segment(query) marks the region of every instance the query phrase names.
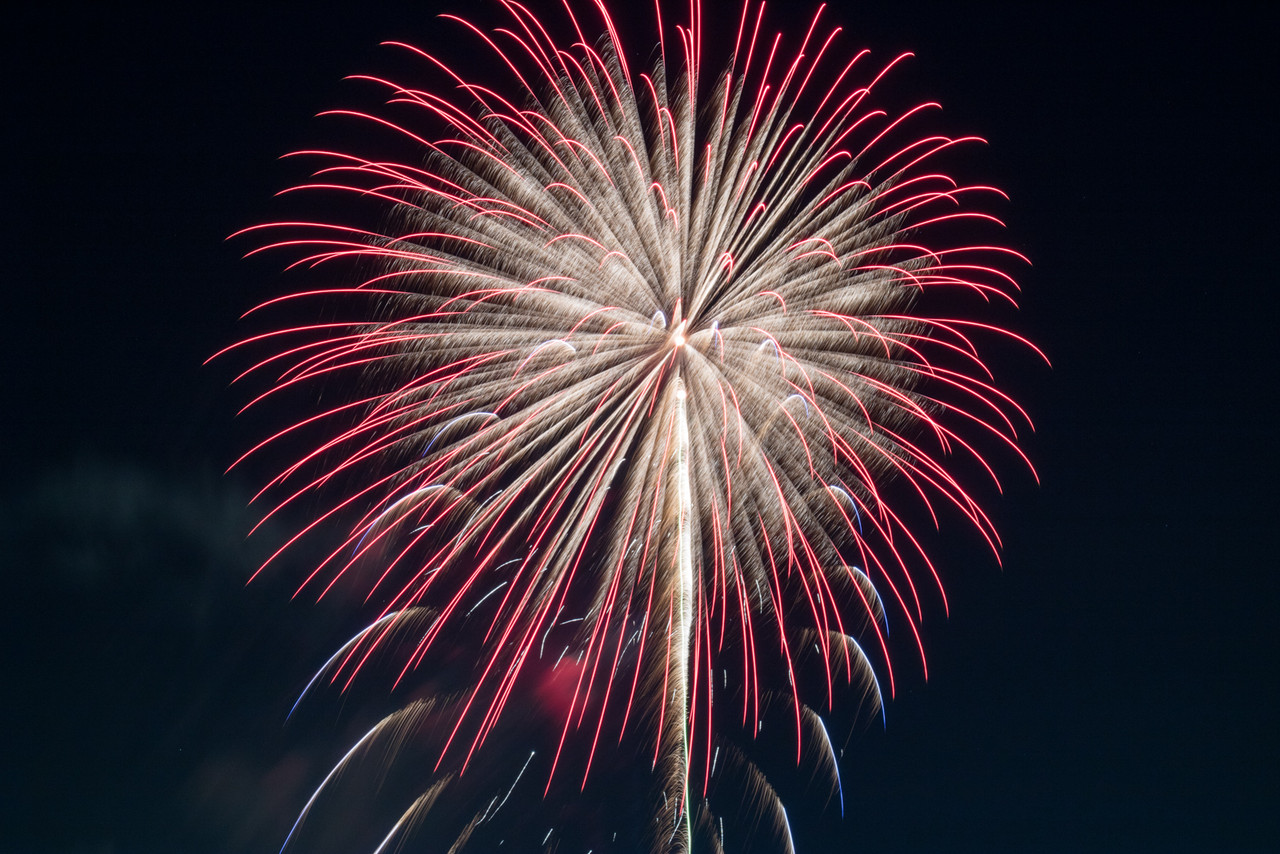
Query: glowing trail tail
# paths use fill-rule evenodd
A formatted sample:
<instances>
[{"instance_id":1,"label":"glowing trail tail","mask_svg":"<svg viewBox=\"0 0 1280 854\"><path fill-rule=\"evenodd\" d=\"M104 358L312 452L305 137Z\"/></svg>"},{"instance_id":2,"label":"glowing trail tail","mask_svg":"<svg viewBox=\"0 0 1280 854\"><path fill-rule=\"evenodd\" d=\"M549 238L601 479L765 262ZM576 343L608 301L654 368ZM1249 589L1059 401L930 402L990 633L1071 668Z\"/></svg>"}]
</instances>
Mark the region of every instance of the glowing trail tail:
<instances>
[{"instance_id":1,"label":"glowing trail tail","mask_svg":"<svg viewBox=\"0 0 1280 854\"><path fill-rule=\"evenodd\" d=\"M673 851L686 852L691 850L691 818L689 784L689 662L692 651L691 647L695 580L693 564L691 527L692 503L689 458L690 443L687 419L686 392L682 379L676 377L674 390L676 401L676 437L675 462L678 497L677 517L676 572L678 587L676 593L676 641L673 662L677 677L669 697L669 714L672 721L678 721L680 736L676 766L679 770L678 786L681 793L680 822Z\"/></svg>"}]
</instances>

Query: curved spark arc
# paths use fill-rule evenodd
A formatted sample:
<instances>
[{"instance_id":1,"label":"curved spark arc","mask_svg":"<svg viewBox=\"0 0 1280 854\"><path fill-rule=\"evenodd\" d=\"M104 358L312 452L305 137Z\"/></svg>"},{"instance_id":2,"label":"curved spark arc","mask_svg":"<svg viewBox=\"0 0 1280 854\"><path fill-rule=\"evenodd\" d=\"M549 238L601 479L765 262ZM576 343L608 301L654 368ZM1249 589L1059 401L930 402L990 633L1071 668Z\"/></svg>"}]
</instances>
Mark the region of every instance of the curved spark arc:
<instances>
[{"instance_id":1,"label":"curved spark arc","mask_svg":"<svg viewBox=\"0 0 1280 854\"><path fill-rule=\"evenodd\" d=\"M915 577L928 577L945 605L938 573L884 489L895 478L928 509L950 505L996 549L991 522L951 470L954 456L995 475L974 435L993 437L1019 454L1015 427L1026 415L992 384L975 339L999 329L965 320L914 315L921 296L938 289L1012 300L1013 279L999 265L1017 253L990 245L929 245L957 221L997 221L970 206L999 192L938 174L933 161L971 137L895 141L929 103L894 113L871 106L877 86L901 56L855 83L863 53L844 63L815 14L793 54L762 29L763 6L745 2L729 67L713 81L702 79L703 25L698 3L648 72L631 70L605 6L594 4L608 38L592 46L567 2L577 40L563 45L522 4L503 2L513 24L489 32L452 15L517 81L514 97L470 81L425 51L397 44L447 76L477 109L376 77L363 78L389 93L388 115L336 110L430 151L424 166L321 152L315 179L297 190L339 192L380 211L381 230L292 220L247 231L304 269L365 272L362 284L314 290L349 306L369 300L351 323L310 324L245 343L278 348L249 370L278 372L271 394L347 374L358 379L360 404L331 406L275 436L333 425L333 435L274 479L275 514L345 480L351 486L300 537L348 515L357 518L305 583L324 594L344 580L365 585L379 612L322 670L347 684L378 649L403 645L402 614L432 614L398 668L397 684L476 622L479 657L435 765L450 759L466 771L518 692L545 671L570 673L549 777L580 761L584 783L599 746L641 727L669 793L664 821L679 851L692 846L697 779L706 798L720 722L711 676L733 663L742 726L754 729L767 691L790 697L799 758L803 709L800 659L813 647L829 705L838 679L864 682L872 651L892 687L886 602L915 636L930 592ZM542 658L550 635L576 653L572 667ZM567 748L583 728L592 746L583 760ZM434 140L414 122L445 129Z\"/></svg>"}]
</instances>

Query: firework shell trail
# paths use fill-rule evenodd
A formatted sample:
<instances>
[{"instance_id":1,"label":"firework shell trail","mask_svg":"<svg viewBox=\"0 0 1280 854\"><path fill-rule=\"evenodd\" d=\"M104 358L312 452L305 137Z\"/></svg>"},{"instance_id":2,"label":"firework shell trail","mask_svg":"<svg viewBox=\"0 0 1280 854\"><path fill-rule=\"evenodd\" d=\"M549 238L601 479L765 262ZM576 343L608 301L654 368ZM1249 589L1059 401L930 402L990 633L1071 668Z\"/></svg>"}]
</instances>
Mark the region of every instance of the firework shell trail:
<instances>
[{"instance_id":1,"label":"firework shell trail","mask_svg":"<svg viewBox=\"0 0 1280 854\"><path fill-rule=\"evenodd\" d=\"M947 305L1012 304L1020 255L991 241L1003 193L946 175L956 149L981 140L918 132L938 106L885 107L880 90L904 56L885 62L847 48L821 8L791 37L775 36L756 2L714 19L695 1L676 24L659 10L652 61L637 65L603 4L567 3L543 18L516 2L501 2L495 27L440 16L493 61L482 83L425 48L390 43L432 85L367 77L383 107L334 113L405 157L337 150L299 152L315 169L289 196L342 212L330 221L297 217L245 230L256 251L284 255L310 284L253 310L288 322L235 345L267 388L251 405L306 398L320 403L249 453L269 456L308 442L263 490L267 518L311 517L280 551L325 541L327 554L298 588L319 597L353 583L372 610L368 623L316 676L343 687L390 654L398 688L465 647L467 675L446 699L415 699L367 731L334 772L377 743L405 744L419 728L433 732L431 775L382 842L393 846L478 762L518 699L540 691L553 722L537 785L585 784L605 748L632 738L653 776L649 849L683 851L724 841L707 805L716 779L735 773L749 780L783 847L790 846L785 810L744 754L761 721L782 709L797 760L835 755L820 716L851 683L876 707L895 685L888 634L910 651L929 599L946 604L939 578L908 518L961 517L996 550L997 532L955 471L993 473L991 450L1025 463L1016 441L1027 416L996 384L981 352L987 341L1025 341L967 310L943 318L926 313L938 293ZM459 846L496 817L492 801L455 832Z\"/></svg>"}]
</instances>

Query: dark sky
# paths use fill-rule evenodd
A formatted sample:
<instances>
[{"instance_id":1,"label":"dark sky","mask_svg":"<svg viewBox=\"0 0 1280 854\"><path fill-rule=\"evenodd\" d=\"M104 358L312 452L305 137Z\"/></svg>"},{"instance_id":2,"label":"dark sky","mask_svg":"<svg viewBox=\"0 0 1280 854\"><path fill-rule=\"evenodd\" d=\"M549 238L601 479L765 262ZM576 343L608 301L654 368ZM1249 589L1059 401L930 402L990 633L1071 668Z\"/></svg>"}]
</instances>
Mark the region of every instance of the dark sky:
<instances>
[{"instance_id":1,"label":"dark sky","mask_svg":"<svg viewBox=\"0 0 1280 854\"><path fill-rule=\"evenodd\" d=\"M845 755L846 820L824 819L799 834L802 854L842 851L1269 851L1280 840L1277 717L1275 410L1278 20L1230 12L1226 3L1180 13L1110 4L1047 13L991 6L837 3L850 45L919 55L894 84L944 103L947 128L986 136L973 171L1010 192L1008 243L1032 257L1017 327L1047 350L1053 369L1013 358L1003 376L1038 424L1027 445L1043 483L1014 475L991 509L1007 543L1002 568L965 542L946 555L952 611L927 622L930 680L908 673L882 727L862 730ZM289 602L286 582L242 583L284 530L244 539L255 516L245 505L262 472L220 473L268 425L232 417L246 393L227 387L233 367L201 362L241 334L236 317L279 285L271 262L245 262L226 235L273 215L272 194L299 176L279 155L312 144L322 128L314 113L358 100L341 78L377 65L380 40L432 41L434 5L364 3L349 8L129 11L42 6L6 20L4 233L6 238L0 544L4 583L0 851L139 853L274 851L304 797L348 734L335 724L316 748L282 725L296 691L349 628L335 609Z\"/></svg>"}]
</instances>

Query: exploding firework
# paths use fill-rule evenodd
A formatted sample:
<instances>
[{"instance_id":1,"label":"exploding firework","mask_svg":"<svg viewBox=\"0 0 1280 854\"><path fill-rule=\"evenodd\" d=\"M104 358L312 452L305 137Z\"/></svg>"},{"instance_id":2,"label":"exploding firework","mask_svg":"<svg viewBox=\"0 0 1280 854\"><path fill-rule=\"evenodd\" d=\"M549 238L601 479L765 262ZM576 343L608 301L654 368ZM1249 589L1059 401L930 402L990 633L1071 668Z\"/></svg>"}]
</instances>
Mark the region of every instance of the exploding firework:
<instances>
[{"instance_id":1,"label":"exploding firework","mask_svg":"<svg viewBox=\"0 0 1280 854\"><path fill-rule=\"evenodd\" d=\"M360 588L373 619L327 662L315 681L344 685L391 660L396 689L427 685L361 737L305 806L304 819L336 776L364 757L421 754L430 777L378 835L397 845L468 776L485 779L485 750L506 755L489 799L470 800L452 838L463 844L497 817L515 785L586 784L624 743L642 754L649 851L724 845L715 799L738 780L786 848L786 814L766 775L745 757L764 721L785 720L793 759L836 768L822 714L849 685L875 707L894 684L887 630L895 622L914 635L938 576L894 497L957 513L997 549L992 523L954 475L958 464L993 474L983 451L1003 444L1018 458L1015 427L1026 415L992 383L978 339L1014 336L978 319L926 316L932 293L952 293L1012 303L1015 252L969 237L996 219L984 209L1000 192L948 178L939 165L972 139L910 132L934 103L898 110L876 105L888 65L842 51L819 10L796 42L769 34L758 3L709 28L696 1L682 26L658 21L652 64L635 67L604 4L565 12L554 24L504 0L505 24L489 29L443 15L489 54L502 84L481 83L423 49L392 45L444 84L434 89L368 77L387 102L378 113L345 112L406 156L311 151L315 178L295 189L342 199L341 221L287 221L250 229L262 251L282 251L323 281L260 309L320 301L315 322L270 331L240 344L266 352L249 372L274 375L261 400L323 387L324 402L264 444L314 443L267 486L275 515L306 504L314 519L290 541L328 541L327 555L300 587L322 596L341 585ZM704 34L729 33L719 60L706 63ZM508 749L526 736L528 761Z\"/></svg>"}]
</instances>

